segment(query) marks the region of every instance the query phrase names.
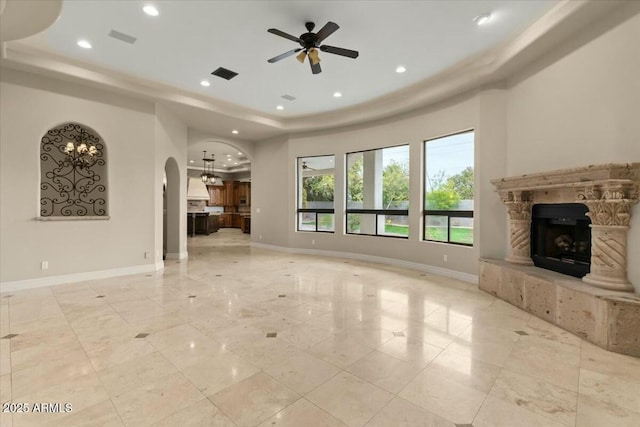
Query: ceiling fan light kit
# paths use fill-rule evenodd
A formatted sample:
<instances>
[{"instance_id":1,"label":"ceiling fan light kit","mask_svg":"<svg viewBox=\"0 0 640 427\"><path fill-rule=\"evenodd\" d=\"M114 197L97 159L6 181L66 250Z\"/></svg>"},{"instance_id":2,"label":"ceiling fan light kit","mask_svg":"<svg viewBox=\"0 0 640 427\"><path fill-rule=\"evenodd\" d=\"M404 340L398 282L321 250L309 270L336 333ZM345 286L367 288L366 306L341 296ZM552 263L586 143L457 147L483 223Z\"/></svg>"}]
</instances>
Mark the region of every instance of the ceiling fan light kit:
<instances>
[{"instance_id":1,"label":"ceiling fan light kit","mask_svg":"<svg viewBox=\"0 0 640 427\"><path fill-rule=\"evenodd\" d=\"M267 61L270 63L274 63L300 52L296 57L299 62L303 63L306 57L308 57L311 68L313 74L318 74L322 71L319 64L320 60L318 50L329 53L354 59L358 57L359 52L353 50L320 44L340 27L335 22L329 22L316 33L312 33L316 23L311 22L307 22L305 26L308 32L296 37L275 28L268 29L268 32L290 40L299 43L302 48L296 48L272 58Z\"/></svg>"}]
</instances>

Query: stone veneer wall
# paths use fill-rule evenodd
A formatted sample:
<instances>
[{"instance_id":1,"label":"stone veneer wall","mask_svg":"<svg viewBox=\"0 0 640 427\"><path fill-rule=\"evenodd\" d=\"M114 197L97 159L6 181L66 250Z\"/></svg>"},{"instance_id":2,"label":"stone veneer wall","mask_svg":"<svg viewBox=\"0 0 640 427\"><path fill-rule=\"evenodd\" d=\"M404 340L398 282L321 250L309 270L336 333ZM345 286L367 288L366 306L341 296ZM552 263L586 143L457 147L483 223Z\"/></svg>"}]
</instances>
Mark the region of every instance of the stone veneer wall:
<instances>
[{"instance_id":1,"label":"stone veneer wall","mask_svg":"<svg viewBox=\"0 0 640 427\"><path fill-rule=\"evenodd\" d=\"M610 351L640 357L640 295L601 289L586 285L580 279L531 266L517 265L501 260L482 259L480 263L480 273L479 288L516 306Z\"/></svg>"}]
</instances>

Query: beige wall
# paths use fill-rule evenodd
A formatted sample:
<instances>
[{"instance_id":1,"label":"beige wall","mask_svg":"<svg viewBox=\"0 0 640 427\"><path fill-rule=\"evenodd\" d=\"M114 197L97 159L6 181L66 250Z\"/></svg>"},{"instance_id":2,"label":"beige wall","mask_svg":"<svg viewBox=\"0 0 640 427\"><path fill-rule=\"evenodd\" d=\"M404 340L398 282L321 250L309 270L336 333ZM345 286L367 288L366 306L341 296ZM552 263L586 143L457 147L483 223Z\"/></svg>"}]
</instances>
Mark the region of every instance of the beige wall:
<instances>
[{"instance_id":1,"label":"beige wall","mask_svg":"<svg viewBox=\"0 0 640 427\"><path fill-rule=\"evenodd\" d=\"M432 266L473 275L477 272L480 246L468 247L420 241L421 219L421 189L423 177L421 168L422 144L424 140L468 129L479 129L477 99L473 97L438 109L376 126L371 126L328 134L267 141L257 144L252 180L253 201L252 206L252 241L264 244L304 249L360 254ZM410 188L411 204L409 210L410 236L408 240L383 237L344 235L344 208L345 157L347 152L398 145L410 144ZM319 155L334 154L336 168L335 209L336 213L335 220L336 234L296 232L296 193L295 166L297 157ZM480 148L491 150L492 139L475 142L480 153ZM504 232L503 227L498 227L496 233ZM256 213L256 208L261 208L261 213ZM448 261L442 259L446 253Z\"/></svg>"},{"instance_id":2,"label":"beige wall","mask_svg":"<svg viewBox=\"0 0 640 427\"><path fill-rule=\"evenodd\" d=\"M166 156L175 156L179 164L186 165L186 129L163 114L156 115L154 104L78 85L34 75L2 69L0 105L0 222L1 226L0 253L0 279L2 283L20 282L19 286L31 286L40 279L55 283L56 278L81 273L106 275L155 270L157 261L161 262L162 238L162 180ZM36 221L39 211L39 159L40 139L49 128L70 121L86 124L100 134L107 146L109 220L53 221ZM41 270L41 261L48 261L49 269Z\"/></svg>"},{"instance_id":3,"label":"beige wall","mask_svg":"<svg viewBox=\"0 0 640 427\"><path fill-rule=\"evenodd\" d=\"M252 160L251 227L251 238L254 242L285 247L289 247L290 233L292 229L291 210L291 192L289 188L290 181L293 180L293 163L289 161L289 144L287 138L278 138L255 145L254 160Z\"/></svg>"},{"instance_id":4,"label":"beige wall","mask_svg":"<svg viewBox=\"0 0 640 427\"><path fill-rule=\"evenodd\" d=\"M155 259L157 263L162 262L163 232L163 199L162 188L166 162L170 158L175 159L179 172L178 182L179 192L176 199L169 196L168 201L174 205L167 207L167 213L173 214L177 211L178 221L174 220L175 215L169 215L167 225L167 235L171 236L168 241L167 252L167 257L173 259L182 259L187 257L186 216L187 208L186 204L187 180L186 168L187 162L187 126L174 116L162 105L155 104L155 178L153 190L155 200L154 204L155 224L154 234L155 238ZM172 178L169 174L166 178Z\"/></svg>"}]
</instances>

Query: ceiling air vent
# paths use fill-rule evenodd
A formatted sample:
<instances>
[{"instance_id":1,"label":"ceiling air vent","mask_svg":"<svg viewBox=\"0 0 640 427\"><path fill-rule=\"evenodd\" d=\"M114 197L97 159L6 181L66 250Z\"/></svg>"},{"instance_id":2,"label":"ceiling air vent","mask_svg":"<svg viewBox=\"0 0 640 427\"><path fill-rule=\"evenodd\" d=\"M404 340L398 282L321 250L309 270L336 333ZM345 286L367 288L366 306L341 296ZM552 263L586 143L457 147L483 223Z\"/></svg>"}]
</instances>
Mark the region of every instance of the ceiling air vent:
<instances>
[{"instance_id":1,"label":"ceiling air vent","mask_svg":"<svg viewBox=\"0 0 640 427\"><path fill-rule=\"evenodd\" d=\"M290 95L286 94L281 96L283 97L282 98L289 101L294 101L296 98Z\"/></svg>"},{"instance_id":2,"label":"ceiling air vent","mask_svg":"<svg viewBox=\"0 0 640 427\"><path fill-rule=\"evenodd\" d=\"M211 74L222 78L228 80L230 80L239 74L235 72L222 67L220 67L211 73Z\"/></svg>"},{"instance_id":3,"label":"ceiling air vent","mask_svg":"<svg viewBox=\"0 0 640 427\"><path fill-rule=\"evenodd\" d=\"M109 33L108 35L111 37L130 44L134 44L137 40L137 38L117 31L112 29Z\"/></svg>"}]
</instances>

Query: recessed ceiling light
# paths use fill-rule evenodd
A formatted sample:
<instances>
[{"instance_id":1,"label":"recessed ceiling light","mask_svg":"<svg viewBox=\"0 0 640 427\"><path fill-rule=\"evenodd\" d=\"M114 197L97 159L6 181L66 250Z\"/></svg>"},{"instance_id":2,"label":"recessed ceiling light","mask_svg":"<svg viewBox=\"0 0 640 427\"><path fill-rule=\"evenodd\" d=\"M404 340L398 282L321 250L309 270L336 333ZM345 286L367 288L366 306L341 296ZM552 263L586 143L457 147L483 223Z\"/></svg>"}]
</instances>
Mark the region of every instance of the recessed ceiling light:
<instances>
[{"instance_id":1,"label":"recessed ceiling light","mask_svg":"<svg viewBox=\"0 0 640 427\"><path fill-rule=\"evenodd\" d=\"M236 153L241 156L242 156L242 153L240 152Z\"/></svg>"},{"instance_id":2,"label":"recessed ceiling light","mask_svg":"<svg viewBox=\"0 0 640 427\"><path fill-rule=\"evenodd\" d=\"M77 43L78 46L85 49L89 49L93 47L92 46L87 40L79 40Z\"/></svg>"},{"instance_id":3,"label":"recessed ceiling light","mask_svg":"<svg viewBox=\"0 0 640 427\"><path fill-rule=\"evenodd\" d=\"M481 26L487 24L491 19L491 14L489 13L484 13L475 17L473 20L478 26Z\"/></svg>"},{"instance_id":4,"label":"recessed ceiling light","mask_svg":"<svg viewBox=\"0 0 640 427\"><path fill-rule=\"evenodd\" d=\"M231 155L230 154L226 154L227 157L231 157Z\"/></svg>"},{"instance_id":5,"label":"recessed ceiling light","mask_svg":"<svg viewBox=\"0 0 640 427\"><path fill-rule=\"evenodd\" d=\"M276 109L281 110L285 109L284 108L282 105L278 105L276 108Z\"/></svg>"},{"instance_id":6,"label":"recessed ceiling light","mask_svg":"<svg viewBox=\"0 0 640 427\"><path fill-rule=\"evenodd\" d=\"M237 165L239 163L235 162L234 161L234 165Z\"/></svg>"},{"instance_id":7,"label":"recessed ceiling light","mask_svg":"<svg viewBox=\"0 0 640 427\"><path fill-rule=\"evenodd\" d=\"M333 97L337 98L342 97L342 93L340 92L334 92Z\"/></svg>"},{"instance_id":8,"label":"recessed ceiling light","mask_svg":"<svg viewBox=\"0 0 640 427\"><path fill-rule=\"evenodd\" d=\"M143 10L147 15L152 16L158 16L159 14L159 13L158 9L151 5L147 5L143 7Z\"/></svg>"},{"instance_id":9,"label":"recessed ceiling light","mask_svg":"<svg viewBox=\"0 0 640 427\"><path fill-rule=\"evenodd\" d=\"M196 162L193 160L188 161L191 163L192 163Z\"/></svg>"},{"instance_id":10,"label":"recessed ceiling light","mask_svg":"<svg viewBox=\"0 0 640 427\"><path fill-rule=\"evenodd\" d=\"M223 163L222 165L226 167L227 165Z\"/></svg>"},{"instance_id":11,"label":"recessed ceiling light","mask_svg":"<svg viewBox=\"0 0 640 427\"><path fill-rule=\"evenodd\" d=\"M239 134L239 131L235 129L233 131L232 129L232 134Z\"/></svg>"},{"instance_id":12,"label":"recessed ceiling light","mask_svg":"<svg viewBox=\"0 0 640 427\"><path fill-rule=\"evenodd\" d=\"M210 82L206 80L202 80L200 83L201 85L205 87L209 87L210 86Z\"/></svg>"},{"instance_id":13,"label":"recessed ceiling light","mask_svg":"<svg viewBox=\"0 0 640 427\"><path fill-rule=\"evenodd\" d=\"M403 66L398 66L395 71L397 72L395 73L404 73L406 70L407 69Z\"/></svg>"}]
</instances>

